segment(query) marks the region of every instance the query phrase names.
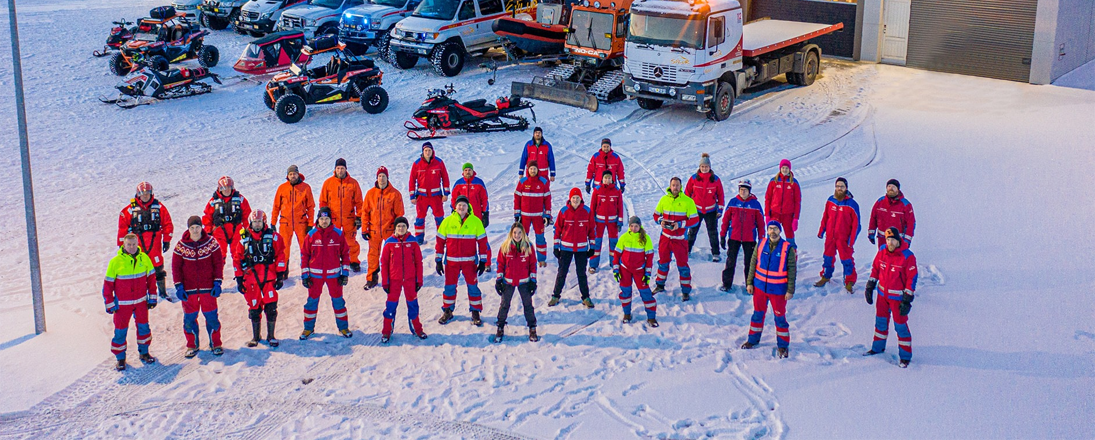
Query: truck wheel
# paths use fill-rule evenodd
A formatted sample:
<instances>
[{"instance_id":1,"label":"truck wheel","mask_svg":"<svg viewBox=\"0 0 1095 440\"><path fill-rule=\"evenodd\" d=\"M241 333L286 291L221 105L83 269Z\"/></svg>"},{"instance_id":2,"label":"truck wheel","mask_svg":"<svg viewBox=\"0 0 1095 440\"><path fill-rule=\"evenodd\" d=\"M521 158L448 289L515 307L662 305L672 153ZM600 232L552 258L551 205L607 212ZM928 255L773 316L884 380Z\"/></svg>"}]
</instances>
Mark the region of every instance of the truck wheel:
<instances>
[{"instance_id":1,"label":"truck wheel","mask_svg":"<svg viewBox=\"0 0 1095 440\"><path fill-rule=\"evenodd\" d=\"M391 29L390 29L378 38L375 44L376 45L377 55L378 58L389 59L390 55L390 45L391 37L390 33Z\"/></svg>"},{"instance_id":2,"label":"truck wheel","mask_svg":"<svg viewBox=\"0 0 1095 440\"><path fill-rule=\"evenodd\" d=\"M371 114L378 114L384 111L388 105L389 99L387 92L380 85L372 85L359 92L361 105L365 111Z\"/></svg>"},{"instance_id":3,"label":"truck wheel","mask_svg":"<svg viewBox=\"0 0 1095 440\"><path fill-rule=\"evenodd\" d=\"M663 105L663 101L655 99L647 98L643 98L639 97L641 98L637 98L638 105L643 109L648 110L654 110L659 108Z\"/></svg>"},{"instance_id":4,"label":"truck wheel","mask_svg":"<svg viewBox=\"0 0 1095 440\"><path fill-rule=\"evenodd\" d=\"M210 21L210 17L206 14L202 13L200 13L198 18L199 24L203 27L208 28L212 28Z\"/></svg>"},{"instance_id":5,"label":"truck wheel","mask_svg":"<svg viewBox=\"0 0 1095 440\"><path fill-rule=\"evenodd\" d=\"M156 55L151 57L150 62L150 67L155 70L163 72L169 70L169 62L164 56L160 55Z\"/></svg>"},{"instance_id":6,"label":"truck wheel","mask_svg":"<svg viewBox=\"0 0 1095 440\"><path fill-rule=\"evenodd\" d=\"M452 77L458 75L461 71L465 62L466 54L462 47L458 44L454 42L448 42L439 46L434 49L431 57L431 62L434 66L436 71L446 77Z\"/></svg>"},{"instance_id":7,"label":"truck wheel","mask_svg":"<svg viewBox=\"0 0 1095 440\"><path fill-rule=\"evenodd\" d=\"M298 122L304 117L306 110L306 105L304 99L298 95L290 93L281 97L276 101L274 110L279 120L289 124Z\"/></svg>"},{"instance_id":8,"label":"truck wheel","mask_svg":"<svg viewBox=\"0 0 1095 440\"><path fill-rule=\"evenodd\" d=\"M246 35L246 31L238 27L237 25L241 12L240 8L235 8L226 19L227 24L231 25L237 33L242 35Z\"/></svg>"},{"instance_id":9,"label":"truck wheel","mask_svg":"<svg viewBox=\"0 0 1095 440\"><path fill-rule=\"evenodd\" d=\"M711 108L707 113L708 118L717 121L723 121L729 117L733 109L735 97L735 91L732 85L726 82L719 82L717 86L715 97Z\"/></svg>"},{"instance_id":10,"label":"truck wheel","mask_svg":"<svg viewBox=\"0 0 1095 440\"><path fill-rule=\"evenodd\" d=\"M132 67L129 62L125 60L124 56L120 53L114 53L111 57L109 66L110 72L118 76L125 76L131 71Z\"/></svg>"},{"instance_id":11,"label":"truck wheel","mask_svg":"<svg viewBox=\"0 0 1095 440\"><path fill-rule=\"evenodd\" d=\"M249 33L252 37L256 38L260 38L266 35L264 34L266 33L255 31L249 31Z\"/></svg>"},{"instance_id":12,"label":"truck wheel","mask_svg":"<svg viewBox=\"0 0 1095 440\"><path fill-rule=\"evenodd\" d=\"M409 53L397 51L391 51L392 56L388 59L397 67L404 70L412 68L418 63L418 56L412 53Z\"/></svg>"},{"instance_id":13,"label":"truck wheel","mask_svg":"<svg viewBox=\"0 0 1095 440\"><path fill-rule=\"evenodd\" d=\"M807 55L804 66L804 72L799 75L801 81L801 85L806 86L813 85L820 70L820 64L818 54L816 51L810 51Z\"/></svg>"},{"instance_id":14,"label":"truck wheel","mask_svg":"<svg viewBox=\"0 0 1095 440\"><path fill-rule=\"evenodd\" d=\"M200 66L208 68L215 67L219 61L219 50L214 46L204 44L198 54Z\"/></svg>"},{"instance_id":15,"label":"truck wheel","mask_svg":"<svg viewBox=\"0 0 1095 440\"><path fill-rule=\"evenodd\" d=\"M213 30L223 30L227 28L228 22L218 17L211 16L209 15L205 15L206 19L208 23L208 27Z\"/></svg>"},{"instance_id":16,"label":"truck wheel","mask_svg":"<svg viewBox=\"0 0 1095 440\"><path fill-rule=\"evenodd\" d=\"M337 25L332 25L329 24L319 27L315 33L316 39L325 36L332 37L337 37L338 33Z\"/></svg>"}]
</instances>

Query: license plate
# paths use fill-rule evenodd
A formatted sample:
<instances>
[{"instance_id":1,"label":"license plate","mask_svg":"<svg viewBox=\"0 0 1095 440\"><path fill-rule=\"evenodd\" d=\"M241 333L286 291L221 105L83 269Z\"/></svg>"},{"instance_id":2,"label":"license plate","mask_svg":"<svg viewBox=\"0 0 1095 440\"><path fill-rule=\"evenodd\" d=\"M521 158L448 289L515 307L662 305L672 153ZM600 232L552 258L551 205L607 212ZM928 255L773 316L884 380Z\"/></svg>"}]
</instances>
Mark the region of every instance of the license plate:
<instances>
[{"instance_id":1,"label":"license plate","mask_svg":"<svg viewBox=\"0 0 1095 440\"><path fill-rule=\"evenodd\" d=\"M417 49L416 52L421 55L428 55L428 51L424 49Z\"/></svg>"},{"instance_id":2,"label":"license plate","mask_svg":"<svg viewBox=\"0 0 1095 440\"><path fill-rule=\"evenodd\" d=\"M649 87L649 89L648 89L651 93L662 94L667 94L667 89L660 87Z\"/></svg>"}]
</instances>

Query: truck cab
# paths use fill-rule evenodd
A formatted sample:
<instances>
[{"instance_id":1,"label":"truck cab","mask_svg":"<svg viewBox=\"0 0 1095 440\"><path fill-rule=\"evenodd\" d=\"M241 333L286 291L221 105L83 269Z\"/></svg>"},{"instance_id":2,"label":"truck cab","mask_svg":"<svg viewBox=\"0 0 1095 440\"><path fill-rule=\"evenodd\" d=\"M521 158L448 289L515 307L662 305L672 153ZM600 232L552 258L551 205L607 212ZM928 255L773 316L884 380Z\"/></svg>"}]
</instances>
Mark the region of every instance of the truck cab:
<instances>
[{"instance_id":1,"label":"truck cab","mask_svg":"<svg viewBox=\"0 0 1095 440\"><path fill-rule=\"evenodd\" d=\"M274 31L280 19L283 12L289 8L300 5L307 4L307 0L251 0L242 6L236 29L241 32L247 32L256 37L261 37Z\"/></svg>"},{"instance_id":2,"label":"truck cab","mask_svg":"<svg viewBox=\"0 0 1095 440\"><path fill-rule=\"evenodd\" d=\"M202 25L215 30L220 30L225 29L230 25L235 26L240 16L242 6L249 0L205 0L198 8L201 12Z\"/></svg>"},{"instance_id":3,"label":"truck cab","mask_svg":"<svg viewBox=\"0 0 1095 440\"><path fill-rule=\"evenodd\" d=\"M364 53L368 46L376 46L378 57L387 58L391 35L391 31L399 21L411 15L412 12L423 0L372 0L368 3L346 10L341 17L339 25L339 41L345 43L351 47L357 46L361 48L359 52Z\"/></svg>"},{"instance_id":4,"label":"truck cab","mask_svg":"<svg viewBox=\"0 0 1095 440\"><path fill-rule=\"evenodd\" d=\"M535 16L536 4L528 0L424 0L415 9L411 16L399 21L391 32L390 58L396 66L402 69L409 69L415 65L419 57L426 57L441 75L449 77L459 74L469 55L485 53L489 49L502 46L502 42L492 30L493 21L504 16L523 13Z\"/></svg>"},{"instance_id":5,"label":"truck cab","mask_svg":"<svg viewBox=\"0 0 1095 440\"><path fill-rule=\"evenodd\" d=\"M279 25L279 30L298 30L303 31L307 40L323 36L337 36L339 21L343 13L348 9L365 4L365 0L310 0L307 5L301 5L290 9L282 13Z\"/></svg>"}]
</instances>

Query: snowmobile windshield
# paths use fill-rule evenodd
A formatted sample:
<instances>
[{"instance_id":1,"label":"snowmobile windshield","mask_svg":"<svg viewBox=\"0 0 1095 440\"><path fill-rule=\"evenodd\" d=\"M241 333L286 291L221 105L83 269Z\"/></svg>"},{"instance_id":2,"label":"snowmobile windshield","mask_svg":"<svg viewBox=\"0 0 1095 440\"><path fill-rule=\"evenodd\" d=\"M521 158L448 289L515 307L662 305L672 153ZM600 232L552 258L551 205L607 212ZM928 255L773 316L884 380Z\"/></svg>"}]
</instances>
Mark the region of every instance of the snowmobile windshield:
<instances>
[{"instance_id":1,"label":"snowmobile windshield","mask_svg":"<svg viewBox=\"0 0 1095 440\"><path fill-rule=\"evenodd\" d=\"M332 9L338 9L342 4L342 0L311 0L310 4L315 6L319 6Z\"/></svg>"},{"instance_id":2,"label":"snowmobile windshield","mask_svg":"<svg viewBox=\"0 0 1095 440\"><path fill-rule=\"evenodd\" d=\"M460 0L424 0L414 11L413 16L432 19L447 20L452 20L455 15L460 4Z\"/></svg>"},{"instance_id":3,"label":"snowmobile windshield","mask_svg":"<svg viewBox=\"0 0 1095 440\"><path fill-rule=\"evenodd\" d=\"M613 16L608 13L595 12L583 10L578 10L573 12L570 25L573 31L567 34L567 44L580 47L602 50L611 50L611 38L614 31Z\"/></svg>"},{"instance_id":4,"label":"snowmobile windshield","mask_svg":"<svg viewBox=\"0 0 1095 440\"><path fill-rule=\"evenodd\" d=\"M260 52L261 50L259 46L255 44L248 44L243 54L242 58L252 59L256 59L260 58Z\"/></svg>"},{"instance_id":5,"label":"snowmobile windshield","mask_svg":"<svg viewBox=\"0 0 1095 440\"><path fill-rule=\"evenodd\" d=\"M635 43L677 47L702 48L705 29L703 20L637 14L632 13L629 30L628 41Z\"/></svg>"},{"instance_id":6,"label":"snowmobile windshield","mask_svg":"<svg viewBox=\"0 0 1095 440\"><path fill-rule=\"evenodd\" d=\"M402 0L370 0L370 3L386 6L398 8L402 8L406 2Z\"/></svg>"}]
</instances>

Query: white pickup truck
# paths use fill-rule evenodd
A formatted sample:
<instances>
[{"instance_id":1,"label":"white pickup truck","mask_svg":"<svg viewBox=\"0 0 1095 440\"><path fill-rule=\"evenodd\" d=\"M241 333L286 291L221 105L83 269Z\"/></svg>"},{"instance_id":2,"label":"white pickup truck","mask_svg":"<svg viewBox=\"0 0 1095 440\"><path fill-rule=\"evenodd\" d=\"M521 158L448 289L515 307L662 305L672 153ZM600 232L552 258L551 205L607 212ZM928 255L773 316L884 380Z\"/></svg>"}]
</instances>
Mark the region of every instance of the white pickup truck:
<instances>
[{"instance_id":1,"label":"white pickup truck","mask_svg":"<svg viewBox=\"0 0 1095 440\"><path fill-rule=\"evenodd\" d=\"M240 32L247 32L256 37L261 37L266 34L274 32L283 12L289 8L307 3L307 0L251 0L242 6L240 16L235 28Z\"/></svg>"},{"instance_id":2,"label":"white pickup truck","mask_svg":"<svg viewBox=\"0 0 1095 440\"><path fill-rule=\"evenodd\" d=\"M409 17L399 21L391 32L390 49L390 60L400 69L411 69L420 57L425 57L432 63L437 72L449 78L460 73L469 55L481 54L492 48L501 47L503 43L492 29L493 22L501 17L513 14L528 14L535 17L536 3L530 0L423 0Z\"/></svg>"},{"instance_id":3,"label":"white pickup truck","mask_svg":"<svg viewBox=\"0 0 1095 440\"><path fill-rule=\"evenodd\" d=\"M737 0L640 0L632 3L628 38L625 49L624 92L644 109L657 109L665 102L681 103L694 106L715 121L725 120L732 112L735 99L745 89L785 74L789 83L804 86L812 84L820 70L820 47L809 42L813 38L843 29L842 22L831 25L772 20L758 21L743 25L742 8Z\"/></svg>"},{"instance_id":4,"label":"white pickup truck","mask_svg":"<svg viewBox=\"0 0 1095 440\"><path fill-rule=\"evenodd\" d=\"M322 36L337 36L339 21L343 13L348 9L365 4L365 0L310 0L307 5L299 5L283 12L277 30L298 30L303 31L307 40Z\"/></svg>"},{"instance_id":5,"label":"white pickup truck","mask_svg":"<svg viewBox=\"0 0 1095 440\"><path fill-rule=\"evenodd\" d=\"M361 54L369 45L377 48L378 57L387 58L391 31L399 21L409 16L422 0L372 0L368 3L346 10L341 17L339 25L339 41L351 45L362 46Z\"/></svg>"}]
</instances>

